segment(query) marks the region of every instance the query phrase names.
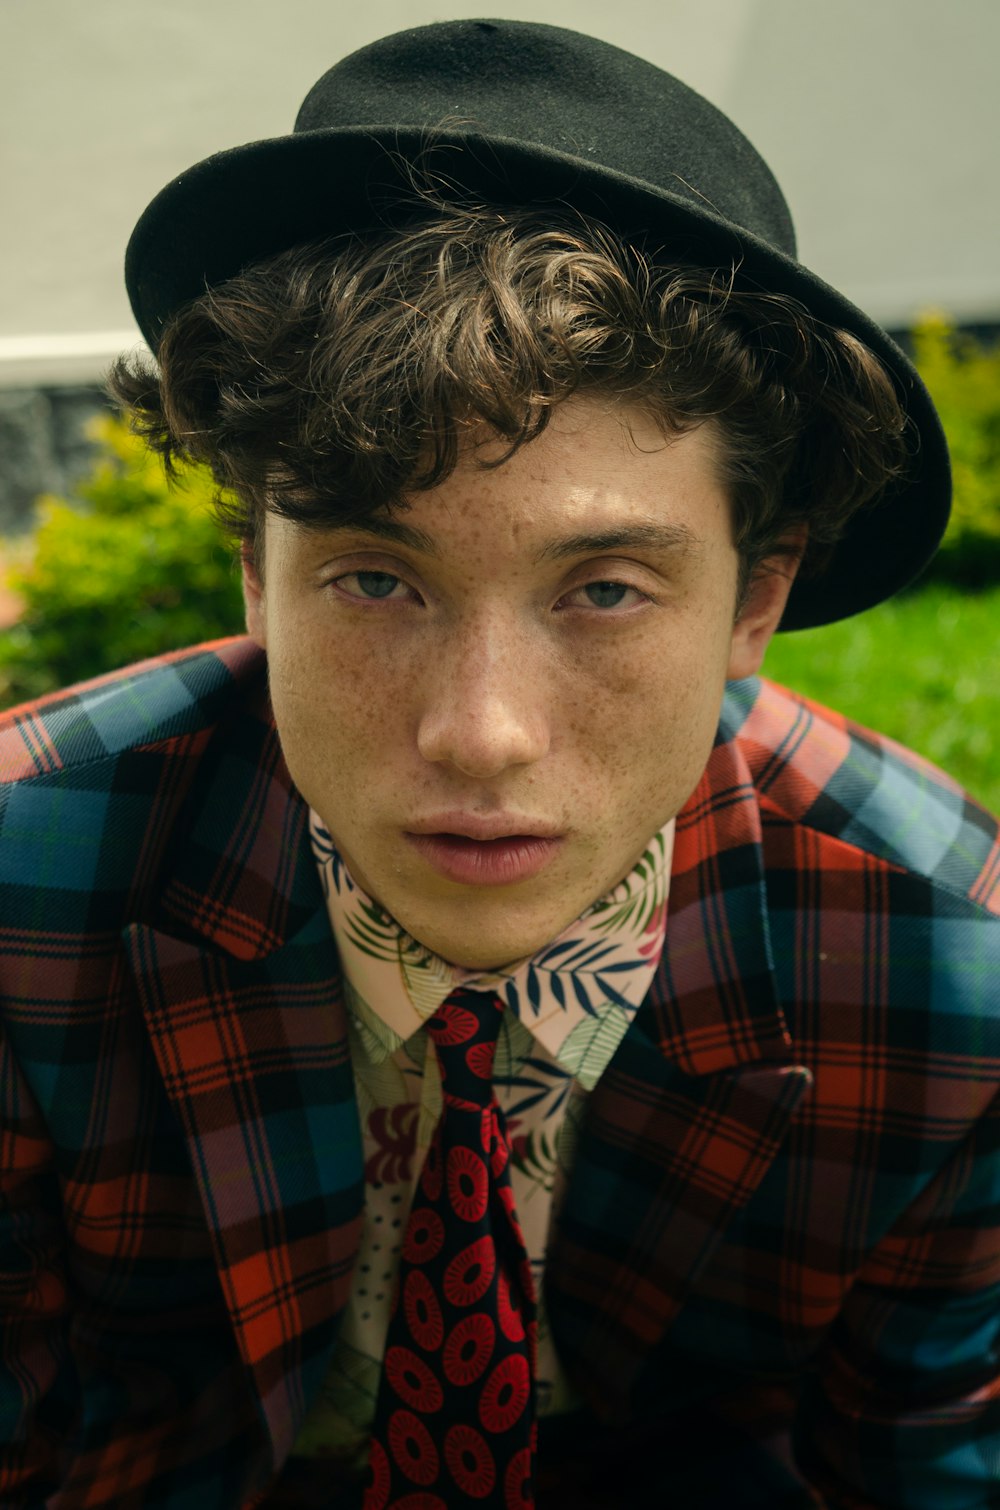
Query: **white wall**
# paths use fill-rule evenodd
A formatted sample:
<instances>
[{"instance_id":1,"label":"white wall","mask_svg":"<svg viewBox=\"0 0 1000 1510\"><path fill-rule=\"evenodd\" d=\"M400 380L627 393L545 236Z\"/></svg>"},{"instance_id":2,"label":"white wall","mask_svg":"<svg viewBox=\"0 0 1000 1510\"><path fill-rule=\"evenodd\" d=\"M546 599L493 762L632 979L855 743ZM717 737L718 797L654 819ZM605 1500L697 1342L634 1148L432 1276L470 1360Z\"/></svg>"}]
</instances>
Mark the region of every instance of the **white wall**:
<instances>
[{"instance_id":1,"label":"white wall","mask_svg":"<svg viewBox=\"0 0 1000 1510\"><path fill-rule=\"evenodd\" d=\"M638 52L685 78L730 113L770 161L793 207L804 260L883 321L898 327L929 303L944 305L961 319L1000 319L998 151L1000 4L994 0L654 0L504 0L503 15L573 26ZM324 0L0 0L0 384L94 377L109 354L135 337L121 276L121 257L132 225L147 202L170 177L211 151L289 130L299 102L313 80L340 56L378 36L407 25L482 13L470 0L372 0L352 6Z\"/></svg>"}]
</instances>

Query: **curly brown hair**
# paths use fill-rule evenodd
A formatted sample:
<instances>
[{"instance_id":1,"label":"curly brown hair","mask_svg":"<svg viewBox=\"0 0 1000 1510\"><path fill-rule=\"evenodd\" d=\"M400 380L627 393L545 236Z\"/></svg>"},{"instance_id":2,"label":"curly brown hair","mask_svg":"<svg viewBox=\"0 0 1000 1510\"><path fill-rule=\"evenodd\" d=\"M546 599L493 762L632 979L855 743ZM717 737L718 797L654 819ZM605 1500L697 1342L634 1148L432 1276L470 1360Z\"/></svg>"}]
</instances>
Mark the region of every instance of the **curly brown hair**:
<instances>
[{"instance_id":1,"label":"curly brown hair","mask_svg":"<svg viewBox=\"0 0 1000 1510\"><path fill-rule=\"evenodd\" d=\"M503 455L478 464L496 466L543 430L555 406L575 394L600 395L653 416L667 436L715 420L744 578L798 526L808 527L807 562L817 567L854 512L878 497L907 468L906 418L886 369L854 336L822 324L794 299L741 286L734 270L687 265L622 240L594 220L567 212L437 204L404 227L295 247L213 288L177 314L162 335L158 371L146 360L122 357L111 371L110 392L131 410L133 424L170 463L179 457L208 463L223 490L219 506L224 523L254 551L268 508L307 525L362 520L381 510L406 507L405 494L435 487L484 434L507 442Z\"/></svg>"}]
</instances>

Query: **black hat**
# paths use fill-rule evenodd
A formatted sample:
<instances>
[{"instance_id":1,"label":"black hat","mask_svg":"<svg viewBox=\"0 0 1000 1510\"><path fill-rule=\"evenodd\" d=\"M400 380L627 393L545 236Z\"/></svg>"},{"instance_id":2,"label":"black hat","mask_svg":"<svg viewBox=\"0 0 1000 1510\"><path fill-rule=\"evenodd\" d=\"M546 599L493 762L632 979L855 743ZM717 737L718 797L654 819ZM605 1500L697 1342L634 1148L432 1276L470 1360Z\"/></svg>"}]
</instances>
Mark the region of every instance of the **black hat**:
<instances>
[{"instance_id":1,"label":"black hat","mask_svg":"<svg viewBox=\"0 0 1000 1510\"><path fill-rule=\"evenodd\" d=\"M795 583L781 628L807 627L847 617L892 595L921 572L937 547L949 516L950 476L946 443L930 397L911 363L877 324L795 260L795 235L783 194L758 152L719 110L671 75L622 49L562 28L524 22L464 20L423 26L386 37L349 55L325 73L307 95L291 135L247 144L209 157L166 186L142 214L126 254L126 281L135 317L152 350L174 311L251 263L304 241L383 223L409 186L413 168L498 203L566 203L628 233L653 235L694 260L739 265L740 284L793 295L818 318L852 332L879 356L892 375L919 441L907 480L855 517L821 575Z\"/></svg>"}]
</instances>

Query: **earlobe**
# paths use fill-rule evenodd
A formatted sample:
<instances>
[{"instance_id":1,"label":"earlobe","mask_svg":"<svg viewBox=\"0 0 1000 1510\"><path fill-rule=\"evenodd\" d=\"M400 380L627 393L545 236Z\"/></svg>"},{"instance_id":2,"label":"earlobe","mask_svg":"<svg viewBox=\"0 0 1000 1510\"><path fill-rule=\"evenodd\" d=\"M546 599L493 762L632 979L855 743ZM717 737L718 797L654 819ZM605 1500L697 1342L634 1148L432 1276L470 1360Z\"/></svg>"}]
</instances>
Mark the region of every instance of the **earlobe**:
<instances>
[{"instance_id":1,"label":"earlobe","mask_svg":"<svg viewBox=\"0 0 1000 1510\"><path fill-rule=\"evenodd\" d=\"M242 580L247 633L261 648L266 650L266 621L264 588L249 542L244 542L241 552Z\"/></svg>"},{"instance_id":2,"label":"earlobe","mask_svg":"<svg viewBox=\"0 0 1000 1510\"><path fill-rule=\"evenodd\" d=\"M754 675L759 671L768 645L779 624L800 563L805 541L804 532L791 543L796 547L795 554L781 554L767 558L753 572L744 605L733 629L727 679L735 680Z\"/></svg>"}]
</instances>

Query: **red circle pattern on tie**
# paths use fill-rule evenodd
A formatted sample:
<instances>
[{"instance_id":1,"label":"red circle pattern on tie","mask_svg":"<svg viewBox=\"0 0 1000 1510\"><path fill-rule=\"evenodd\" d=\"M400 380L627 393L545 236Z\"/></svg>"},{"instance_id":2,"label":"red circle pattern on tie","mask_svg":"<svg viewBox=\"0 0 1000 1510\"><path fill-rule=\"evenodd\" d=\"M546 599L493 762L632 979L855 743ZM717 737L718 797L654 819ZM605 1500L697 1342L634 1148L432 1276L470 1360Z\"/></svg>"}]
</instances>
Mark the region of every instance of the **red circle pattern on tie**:
<instances>
[{"instance_id":1,"label":"red circle pattern on tie","mask_svg":"<svg viewBox=\"0 0 1000 1510\"><path fill-rule=\"evenodd\" d=\"M504 1003L487 993L457 990L425 1024L435 1044L442 1078L443 1111L424 1165L407 1226L374 1423L363 1510L450 1510L465 1503L489 1510L529 1510L534 1504L536 1322L534 1286L510 1183L510 1150L502 1113L492 1089L492 1069Z\"/></svg>"}]
</instances>

